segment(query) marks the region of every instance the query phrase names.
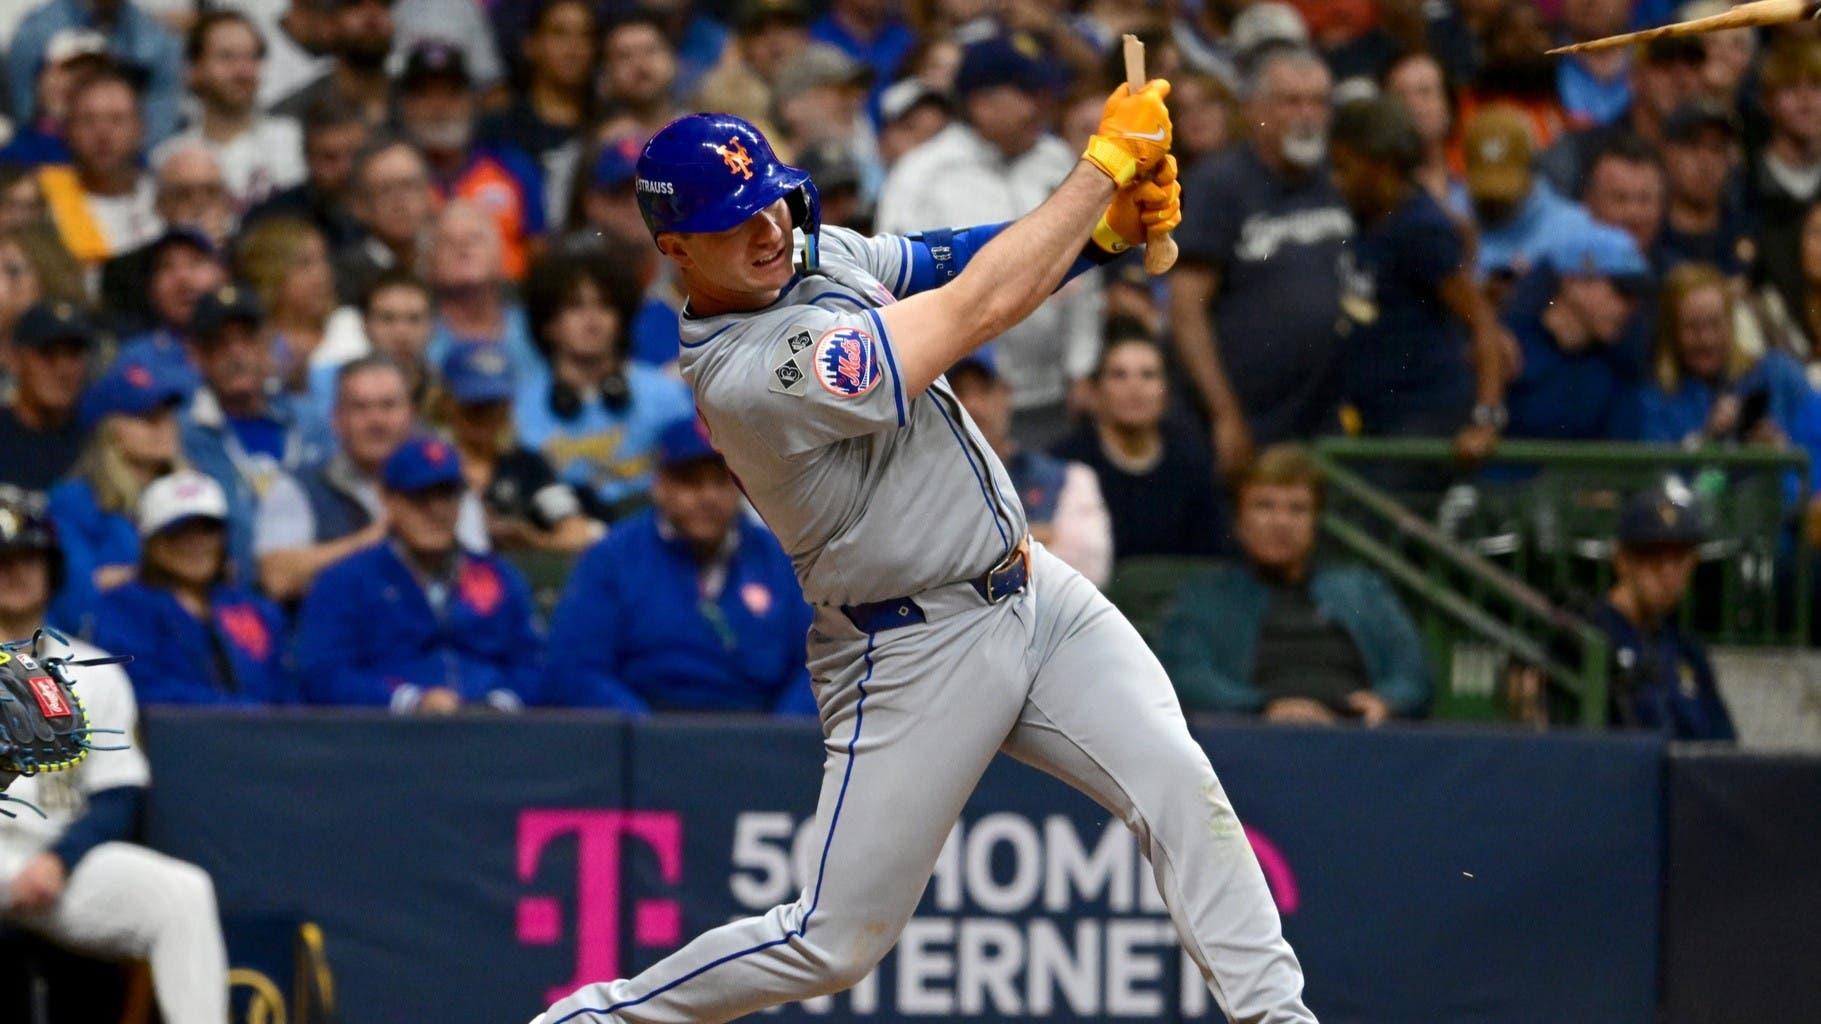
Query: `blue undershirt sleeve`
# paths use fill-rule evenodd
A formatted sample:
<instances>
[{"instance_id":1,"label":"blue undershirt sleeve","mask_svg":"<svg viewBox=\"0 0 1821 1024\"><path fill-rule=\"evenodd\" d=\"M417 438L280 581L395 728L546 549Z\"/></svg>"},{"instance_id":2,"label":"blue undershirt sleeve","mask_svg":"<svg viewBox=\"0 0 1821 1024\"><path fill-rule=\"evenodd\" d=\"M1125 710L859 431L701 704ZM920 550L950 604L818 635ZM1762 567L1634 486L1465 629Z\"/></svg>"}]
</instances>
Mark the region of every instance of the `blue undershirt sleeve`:
<instances>
[{"instance_id":1,"label":"blue undershirt sleeve","mask_svg":"<svg viewBox=\"0 0 1821 1024\"><path fill-rule=\"evenodd\" d=\"M94 848L106 842L127 840L134 832L142 808L146 791L144 787L128 785L100 790L88 796L86 813L69 825L62 836L49 848L64 864L66 871L74 869L78 862Z\"/></svg>"},{"instance_id":2,"label":"blue undershirt sleeve","mask_svg":"<svg viewBox=\"0 0 1821 1024\"><path fill-rule=\"evenodd\" d=\"M914 294L944 285L958 276L975 254L1010 224L1009 222L958 229L933 229L910 235L912 268L904 295ZM1109 253L1090 242L1085 246L1082 254L1069 269L1063 280L1063 284L1087 272L1117 259L1119 254Z\"/></svg>"}]
</instances>

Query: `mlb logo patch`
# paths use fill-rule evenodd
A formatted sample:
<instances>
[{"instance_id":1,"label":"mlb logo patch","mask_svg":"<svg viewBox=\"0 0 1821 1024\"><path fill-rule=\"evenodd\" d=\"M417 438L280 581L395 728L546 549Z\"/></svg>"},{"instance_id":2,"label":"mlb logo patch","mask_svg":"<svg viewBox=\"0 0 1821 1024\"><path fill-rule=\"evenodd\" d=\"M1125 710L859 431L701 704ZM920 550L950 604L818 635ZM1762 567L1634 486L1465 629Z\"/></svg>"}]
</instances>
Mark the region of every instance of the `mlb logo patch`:
<instances>
[{"instance_id":1,"label":"mlb logo patch","mask_svg":"<svg viewBox=\"0 0 1821 1024\"><path fill-rule=\"evenodd\" d=\"M60 687L48 676L32 676L28 681L41 712L47 718L58 718L69 717L72 713L62 694Z\"/></svg>"},{"instance_id":2,"label":"mlb logo patch","mask_svg":"<svg viewBox=\"0 0 1821 1024\"><path fill-rule=\"evenodd\" d=\"M877 385L880 375L877 348L871 335L857 328L841 327L824 333L818 341L812 363L815 375L826 391L838 397L849 398L864 396Z\"/></svg>"}]
</instances>

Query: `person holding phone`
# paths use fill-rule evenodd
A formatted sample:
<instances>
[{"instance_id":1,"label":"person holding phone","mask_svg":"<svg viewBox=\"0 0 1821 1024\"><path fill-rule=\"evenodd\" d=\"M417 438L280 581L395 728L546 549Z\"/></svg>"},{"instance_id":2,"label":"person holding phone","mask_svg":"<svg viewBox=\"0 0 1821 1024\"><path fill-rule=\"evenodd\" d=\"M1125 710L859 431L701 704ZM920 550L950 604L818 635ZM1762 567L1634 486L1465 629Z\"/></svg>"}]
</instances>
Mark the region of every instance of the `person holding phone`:
<instances>
[{"instance_id":1,"label":"person holding phone","mask_svg":"<svg viewBox=\"0 0 1821 1024\"><path fill-rule=\"evenodd\" d=\"M1745 352L1734 333L1734 295L1724 274L1712 264L1690 263L1676 267L1667 277L1660 296L1659 325L1651 376L1641 398L1643 440L1676 443L1691 447L1720 443L1783 447L1793 442L1801 444L1815 433L1809 425L1821 410L1821 400L1810 386L1800 365L1788 353L1774 349L1755 357ZM1821 443L1810 455L1821 454Z\"/></svg>"}]
</instances>

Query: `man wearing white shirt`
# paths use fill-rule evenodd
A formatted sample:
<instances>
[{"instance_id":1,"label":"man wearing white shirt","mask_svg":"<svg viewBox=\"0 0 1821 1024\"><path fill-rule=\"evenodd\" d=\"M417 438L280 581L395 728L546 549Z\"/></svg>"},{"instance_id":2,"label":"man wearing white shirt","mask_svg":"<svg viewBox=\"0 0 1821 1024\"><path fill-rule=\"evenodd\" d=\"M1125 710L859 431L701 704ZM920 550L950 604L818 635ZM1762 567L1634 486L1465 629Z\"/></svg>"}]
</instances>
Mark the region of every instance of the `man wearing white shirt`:
<instances>
[{"instance_id":1,"label":"man wearing white shirt","mask_svg":"<svg viewBox=\"0 0 1821 1024\"><path fill-rule=\"evenodd\" d=\"M1018 33L974 42L965 48L955 87L962 118L903 156L891 169L879 198L875 228L882 233L908 233L955 224L985 224L1013 220L1032 210L1062 182L1078 160L1074 150L1044 129L1046 112L1058 75L1033 37ZM1091 374L1098 353L1103 294L1096 275L1086 275L1061 289L1025 320L992 342L998 369L1013 390L1012 435L1023 448L1042 450L1068 432L1070 391Z\"/></svg>"},{"instance_id":2,"label":"man wearing white shirt","mask_svg":"<svg viewBox=\"0 0 1821 1024\"><path fill-rule=\"evenodd\" d=\"M242 212L276 192L300 183L305 177L301 129L294 119L262 114L257 104L266 44L251 19L235 11L210 11L199 18L186 39L190 104L188 125L167 145L200 144L214 152L238 209Z\"/></svg>"},{"instance_id":3,"label":"man wearing white shirt","mask_svg":"<svg viewBox=\"0 0 1821 1024\"><path fill-rule=\"evenodd\" d=\"M64 946L102 956L148 960L158 1007L167 1024L226 1024L228 1016L227 963L212 881L204 870L128 841L143 807L150 780L148 763L137 745L137 711L131 682L119 665L73 668L76 689L92 726L123 731L97 740L123 749L96 750L74 769L16 779L6 795L41 809L43 818L28 811L0 820L0 918ZM26 494L10 488L0 496L0 636L22 639L40 626L61 559L49 521ZM79 642L68 647L50 641L45 653L82 659L103 656L100 650Z\"/></svg>"},{"instance_id":4,"label":"man wearing white shirt","mask_svg":"<svg viewBox=\"0 0 1821 1024\"><path fill-rule=\"evenodd\" d=\"M102 68L77 81L70 97L66 139L72 158L70 166L52 165L39 169L39 182L62 241L77 260L91 267L152 240L164 227L155 210L155 189L151 177L138 164L144 137L137 89L132 79L118 69Z\"/></svg>"}]
</instances>

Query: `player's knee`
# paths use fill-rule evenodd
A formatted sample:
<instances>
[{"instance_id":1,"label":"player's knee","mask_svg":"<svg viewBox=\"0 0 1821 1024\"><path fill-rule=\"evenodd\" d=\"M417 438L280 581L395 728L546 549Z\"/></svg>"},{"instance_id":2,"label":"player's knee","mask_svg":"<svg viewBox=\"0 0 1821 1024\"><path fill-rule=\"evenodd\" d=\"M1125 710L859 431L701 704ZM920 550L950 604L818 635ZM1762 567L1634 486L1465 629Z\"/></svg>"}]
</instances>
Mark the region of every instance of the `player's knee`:
<instances>
[{"instance_id":1,"label":"player's knee","mask_svg":"<svg viewBox=\"0 0 1821 1024\"><path fill-rule=\"evenodd\" d=\"M895 943L898 929L887 922L867 922L853 928L818 929L819 934L812 933L816 951L814 958L818 994L834 993L851 988L865 978L890 950Z\"/></svg>"},{"instance_id":2,"label":"player's knee","mask_svg":"<svg viewBox=\"0 0 1821 1024\"><path fill-rule=\"evenodd\" d=\"M889 949L889 944L882 949L875 949L870 946L856 948L852 947L831 953L822 963L818 972L820 994L829 994L846 990L860 983L873 969Z\"/></svg>"},{"instance_id":3,"label":"player's knee","mask_svg":"<svg viewBox=\"0 0 1821 1024\"><path fill-rule=\"evenodd\" d=\"M187 915L214 914L216 909L216 896L212 878L204 869L190 863L173 859L165 862L160 883L167 897L177 912Z\"/></svg>"}]
</instances>

